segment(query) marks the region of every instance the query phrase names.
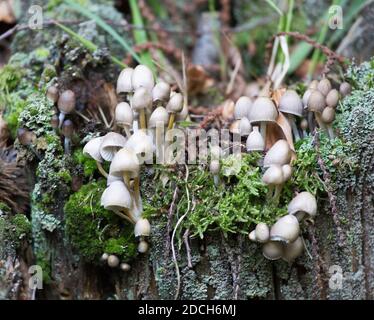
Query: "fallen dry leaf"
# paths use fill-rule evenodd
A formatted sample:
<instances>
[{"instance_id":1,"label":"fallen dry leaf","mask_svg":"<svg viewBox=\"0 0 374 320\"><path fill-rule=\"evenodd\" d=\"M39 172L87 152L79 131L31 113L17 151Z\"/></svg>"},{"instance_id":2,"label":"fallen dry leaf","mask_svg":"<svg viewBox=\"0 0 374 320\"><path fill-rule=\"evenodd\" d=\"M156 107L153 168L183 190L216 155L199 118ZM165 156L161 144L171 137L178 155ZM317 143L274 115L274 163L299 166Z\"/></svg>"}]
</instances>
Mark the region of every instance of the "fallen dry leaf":
<instances>
[{"instance_id":1,"label":"fallen dry leaf","mask_svg":"<svg viewBox=\"0 0 374 320\"><path fill-rule=\"evenodd\" d=\"M0 22L4 22L8 24L13 24L16 20L13 9L13 0L2 0L4 1L0 1Z\"/></svg>"},{"instance_id":2,"label":"fallen dry leaf","mask_svg":"<svg viewBox=\"0 0 374 320\"><path fill-rule=\"evenodd\" d=\"M233 100L229 99L227 99L221 104L222 108L222 118L226 121L232 120L234 116L234 114L235 104Z\"/></svg>"},{"instance_id":3,"label":"fallen dry leaf","mask_svg":"<svg viewBox=\"0 0 374 320\"><path fill-rule=\"evenodd\" d=\"M187 69L187 73L188 93L191 94L195 94L203 92L214 84L214 80L210 77L208 75L202 66L198 65L190 65Z\"/></svg>"}]
</instances>

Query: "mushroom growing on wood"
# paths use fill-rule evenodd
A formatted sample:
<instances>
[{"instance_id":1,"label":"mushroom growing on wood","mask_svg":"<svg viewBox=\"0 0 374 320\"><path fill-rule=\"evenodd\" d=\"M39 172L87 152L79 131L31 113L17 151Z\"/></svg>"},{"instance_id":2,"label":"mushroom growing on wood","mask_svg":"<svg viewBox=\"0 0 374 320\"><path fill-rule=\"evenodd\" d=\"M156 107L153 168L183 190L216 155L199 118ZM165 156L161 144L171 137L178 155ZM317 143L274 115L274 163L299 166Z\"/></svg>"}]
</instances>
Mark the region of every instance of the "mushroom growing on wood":
<instances>
[{"instance_id":1,"label":"mushroom growing on wood","mask_svg":"<svg viewBox=\"0 0 374 320\"><path fill-rule=\"evenodd\" d=\"M235 119L239 120L245 117L248 117L250 110L252 106L252 101L249 97L243 96L237 100L234 110L234 115Z\"/></svg>"},{"instance_id":2,"label":"mushroom growing on wood","mask_svg":"<svg viewBox=\"0 0 374 320\"><path fill-rule=\"evenodd\" d=\"M74 127L72 121L68 119L63 122L62 131L62 133L64 137L64 148L65 154L70 154L70 152L71 138L74 132Z\"/></svg>"},{"instance_id":3,"label":"mushroom growing on wood","mask_svg":"<svg viewBox=\"0 0 374 320\"><path fill-rule=\"evenodd\" d=\"M300 231L300 228L299 223L297 218L293 215L288 214L288 215L282 217L271 227L270 232L270 240L275 241L280 241L285 243L289 243L295 241L299 235Z\"/></svg>"},{"instance_id":4,"label":"mushroom growing on wood","mask_svg":"<svg viewBox=\"0 0 374 320\"><path fill-rule=\"evenodd\" d=\"M269 149L264 158L264 168L268 167L272 165L283 165L289 163L291 159L292 152L290 147L287 141L283 139L280 139Z\"/></svg>"},{"instance_id":5,"label":"mushroom growing on wood","mask_svg":"<svg viewBox=\"0 0 374 320\"><path fill-rule=\"evenodd\" d=\"M125 137L124 137L120 134L113 132L109 132L103 137L101 146L100 147L100 153L103 159L107 161L112 161L112 160L114 156L117 152L120 149L125 145L126 141Z\"/></svg>"},{"instance_id":6,"label":"mushroom growing on wood","mask_svg":"<svg viewBox=\"0 0 374 320\"><path fill-rule=\"evenodd\" d=\"M294 261L295 259L301 255L304 249L304 243L300 235L295 241L285 244L284 247L282 258L285 261L290 263Z\"/></svg>"},{"instance_id":7,"label":"mushroom growing on wood","mask_svg":"<svg viewBox=\"0 0 374 320\"><path fill-rule=\"evenodd\" d=\"M255 126L252 131L249 135L246 142L246 148L248 152L255 151L264 151L265 147L265 142L262 136L259 131L259 127Z\"/></svg>"},{"instance_id":8,"label":"mushroom growing on wood","mask_svg":"<svg viewBox=\"0 0 374 320\"><path fill-rule=\"evenodd\" d=\"M150 93L147 89L143 87L139 87L135 92L132 99L132 103L131 105L133 109L139 113L140 128L142 129L146 129L147 128L146 121L146 109L151 107L152 105L152 97Z\"/></svg>"},{"instance_id":9,"label":"mushroom growing on wood","mask_svg":"<svg viewBox=\"0 0 374 320\"><path fill-rule=\"evenodd\" d=\"M164 138L164 130L167 125L168 125L169 119L169 115L165 108L161 106L155 109L152 113L149 119L149 128L153 129L154 131L155 137L156 153L157 157L160 161L164 160L163 156Z\"/></svg>"},{"instance_id":10,"label":"mushroom growing on wood","mask_svg":"<svg viewBox=\"0 0 374 320\"><path fill-rule=\"evenodd\" d=\"M295 116L302 117L303 111L303 105L302 101L296 91L292 90L287 90L282 96L280 100L279 107L279 111L286 114L292 129L292 131L296 141L300 140L300 137L298 129L296 125L296 123Z\"/></svg>"},{"instance_id":11,"label":"mushroom growing on wood","mask_svg":"<svg viewBox=\"0 0 374 320\"><path fill-rule=\"evenodd\" d=\"M281 258L283 253L283 247L282 243L273 241L268 241L270 242L265 243L262 248L263 255L266 259L271 260L277 260Z\"/></svg>"},{"instance_id":12,"label":"mushroom growing on wood","mask_svg":"<svg viewBox=\"0 0 374 320\"><path fill-rule=\"evenodd\" d=\"M268 193L267 195L268 199L272 199L273 201L277 201L279 198L283 183L284 180L282 171L281 166L277 165L271 165L265 172L262 178L262 180L268 187Z\"/></svg>"},{"instance_id":13,"label":"mushroom growing on wood","mask_svg":"<svg viewBox=\"0 0 374 320\"><path fill-rule=\"evenodd\" d=\"M326 107L323 111L321 117L321 119L324 123L326 125L328 134L330 139L334 139L335 135L332 126L332 122L334 121L335 117L335 109L331 107Z\"/></svg>"},{"instance_id":14,"label":"mushroom growing on wood","mask_svg":"<svg viewBox=\"0 0 374 320\"><path fill-rule=\"evenodd\" d=\"M150 236L151 228L149 221L146 219L142 218L137 221L137 222L134 229L134 233L136 238L140 238L139 244L138 247L138 251L141 253L145 253L148 249L148 244L145 240L144 237L148 237Z\"/></svg>"},{"instance_id":15,"label":"mushroom growing on wood","mask_svg":"<svg viewBox=\"0 0 374 320\"><path fill-rule=\"evenodd\" d=\"M248 136L252 130L252 126L247 117L243 117L240 121L239 126L239 131L241 136Z\"/></svg>"},{"instance_id":16,"label":"mushroom growing on wood","mask_svg":"<svg viewBox=\"0 0 374 320\"><path fill-rule=\"evenodd\" d=\"M255 240L261 243L266 243L270 238L270 230L268 226L264 223L258 223L255 229Z\"/></svg>"},{"instance_id":17,"label":"mushroom growing on wood","mask_svg":"<svg viewBox=\"0 0 374 320\"><path fill-rule=\"evenodd\" d=\"M154 87L152 91L152 95L153 103L156 103L156 106L162 106L162 104L166 103L170 97L170 86L168 83L161 81L154 86Z\"/></svg>"},{"instance_id":18,"label":"mushroom growing on wood","mask_svg":"<svg viewBox=\"0 0 374 320\"><path fill-rule=\"evenodd\" d=\"M121 102L116 106L115 113L115 120L116 124L124 129L127 137L129 138L131 136L130 129L131 126L133 122L133 111L130 106L127 102Z\"/></svg>"},{"instance_id":19,"label":"mushroom growing on wood","mask_svg":"<svg viewBox=\"0 0 374 320\"><path fill-rule=\"evenodd\" d=\"M58 90L56 86L52 85L53 86L49 86L47 90L46 95L49 100L55 104L58 100L59 98L59 94Z\"/></svg>"},{"instance_id":20,"label":"mushroom growing on wood","mask_svg":"<svg viewBox=\"0 0 374 320\"><path fill-rule=\"evenodd\" d=\"M150 68L149 68L145 65L139 64L134 70L132 74L132 79L131 77L133 89L135 90L135 91L141 87L145 88L147 91L151 93L154 86L154 79L153 74Z\"/></svg>"},{"instance_id":21,"label":"mushroom growing on wood","mask_svg":"<svg viewBox=\"0 0 374 320\"><path fill-rule=\"evenodd\" d=\"M118 267L119 263L120 262L118 257L115 255L109 255L107 259L108 266L112 268L114 268Z\"/></svg>"},{"instance_id":22,"label":"mushroom growing on wood","mask_svg":"<svg viewBox=\"0 0 374 320\"><path fill-rule=\"evenodd\" d=\"M333 89L327 94L326 99L326 104L327 106L332 108L336 108L339 100L339 92L335 89Z\"/></svg>"},{"instance_id":23,"label":"mushroom growing on wood","mask_svg":"<svg viewBox=\"0 0 374 320\"><path fill-rule=\"evenodd\" d=\"M134 90L134 88L132 84L132 77L134 70L135 69L130 68L126 68L121 71L117 81L117 86L116 90L117 94L127 94L128 101L131 101L131 97Z\"/></svg>"},{"instance_id":24,"label":"mushroom growing on wood","mask_svg":"<svg viewBox=\"0 0 374 320\"><path fill-rule=\"evenodd\" d=\"M66 114L69 114L73 112L75 108L76 100L75 93L71 90L67 90L63 92L62 93L58 100L58 108L60 112L59 119L59 128L61 128Z\"/></svg>"},{"instance_id":25,"label":"mushroom growing on wood","mask_svg":"<svg viewBox=\"0 0 374 320\"><path fill-rule=\"evenodd\" d=\"M172 129L175 119L175 115L183 110L183 98L182 94L178 93L176 93L171 96L169 101L166 106L166 109L167 111L170 115L168 127L168 130Z\"/></svg>"},{"instance_id":26,"label":"mushroom growing on wood","mask_svg":"<svg viewBox=\"0 0 374 320\"><path fill-rule=\"evenodd\" d=\"M320 91L316 90L314 90L310 95L309 99L308 100L308 109L309 111L314 112L316 119L320 127L320 128L324 128L323 122L322 122L321 118L321 114L326 105L325 98L325 97Z\"/></svg>"},{"instance_id":27,"label":"mushroom growing on wood","mask_svg":"<svg viewBox=\"0 0 374 320\"><path fill-rule=\"evenodd\" d=\"M344 97L350 94L352 89L351 85L349 83L345 82L344 82L340 84L340 86L339 90L342 96Z\"/></svg>"},{"instance_id":28,"label":"mushroom growing on wood","mask_svg":"<svg viewBox=\"0 0 374 320\"><path fill-rule=\"evenodd\" d=\"M95 160L99 171L104 177L108 177L108 174L107 174L102 166L103 159L100 152L100 147L102 143L103 137L92 138L88 143L87 142L83 149L83 154L89 155L89 156Z\"/></svg>"},{"instance_id":29,"label":"mushroom growing on wood","mask_svg":"<svg viewBox=\"0 0 374 320\"><path fill-rule=\"evenodd\" d=\"M316 216L317 212L317 202L315 197L309 192L304 191L295 196L288 205L288 214L296 216L299 222L300 220L301 222L304 217L306 213L310 218L314 218Z\"/></svg>"},{"instance_id":30,"label":"mushroom growing on wood","mask_svg":"<svg viewBox=\"0 0 374 320\"><path fill-rule=\"evenodd\" d=\"M153 158L153 154L155 147L151 136L147 134L145 130L139 130L133 133L133 134L128 140L125 145L126 148L130 149L137 155L139 162L139 164L143 164L145 162L152 159Z\"/></svg>"}]
</instances>

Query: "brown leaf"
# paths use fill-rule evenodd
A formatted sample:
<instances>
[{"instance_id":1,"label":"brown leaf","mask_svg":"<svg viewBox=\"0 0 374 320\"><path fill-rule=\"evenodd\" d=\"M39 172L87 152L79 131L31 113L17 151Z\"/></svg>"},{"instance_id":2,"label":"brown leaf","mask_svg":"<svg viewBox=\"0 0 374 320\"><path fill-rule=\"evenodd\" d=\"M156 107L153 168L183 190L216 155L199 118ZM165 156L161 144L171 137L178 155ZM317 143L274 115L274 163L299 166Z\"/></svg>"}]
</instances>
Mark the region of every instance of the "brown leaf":
<instances>
[{"instance_id":1,"label":"brown leaf","mask_svg":"<svg viewBox=\"0 0 374 320\"><path fill-rule=\"evenodd\" d=\"M187 69L188 94L195 94L203 92L214 84L214 80L208 76L208 75L202 66L198 65L190 65Z\"/></svg>"},{"instance_id":2,"label":"brown leaf","mask_svg":"<svg viewBox=\"0 0 374 320\"><path fill-rule=\"evenodd\" d=\"M234 116L234 114L235 104L233 100L229 99L227 100L226 100L221 104L222 108L222 118L226 121L232 120Z\"/></svg>"},{"instance_id":3,"label":"brown leaf","mask_svg":"<svg viewBox=\"0 0 374 320\"><path fill-rule=\"evenodd\" d=\"M3 0L5 1L0 1L0 22L3 22L9 24L13 24L16 20L13 9L13 0Z\"/></svg>"}]
</instances>

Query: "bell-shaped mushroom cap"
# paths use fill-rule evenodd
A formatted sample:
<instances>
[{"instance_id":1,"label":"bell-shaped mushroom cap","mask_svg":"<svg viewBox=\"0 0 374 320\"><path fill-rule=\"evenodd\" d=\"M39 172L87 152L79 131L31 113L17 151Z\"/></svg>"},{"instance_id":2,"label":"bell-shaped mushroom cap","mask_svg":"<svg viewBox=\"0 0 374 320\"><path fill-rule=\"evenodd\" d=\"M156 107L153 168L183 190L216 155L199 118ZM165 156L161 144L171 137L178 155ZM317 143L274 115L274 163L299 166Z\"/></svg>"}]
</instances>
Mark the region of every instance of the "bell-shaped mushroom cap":
<instances>
[{"instance_id":1,"label":"bell-shaped mushroom cap","mask_svg":"<svg viewBox=\"0 0 374 320\"><path fill-rule=\"evenodd\" d=\"M249 235L249 239L254 242L258 241L256 239L256 237L255 230L254 230L250 232Z\"/></svg>"},{"instance_id":2,"label":"bell-shaped mushroom cap","mask_svg":"<svg viewBox=\"0 0 374 320\"><path fill-rule=\"evenodd\" d=\"M313 91L312 89L307 89L304 93L302 100L304 108L305 110L308 106L308 101L310 96Z\"/></svg>"},{"instance_id":3,"label":"bell-shaped mushroom cap","mask_svg":"<svg viewBox=\"0 0 374 320\"><path fill-rule=\"evenodd\" d=\"M258 127L253 127L253 128L252 132L249 135L246 142L246 148L248 152L253 151L263 151L265 148L265 142L260 132Z\"/></svg>"},{"instance_id":4,"label":"bell-shaped mushroom cap","mask_svg":"<svg viewBox=\"0 0 374 320\"><path fill-rule=\"evenodd\" d=\"M242 136L245 136L249 135L252 129L251 123L249 121L247 117L243 117L240 121L239 127L239 131Z\"/></svg>"},{"instance_id":5,"label":"bell-shaped mushroom cap","mask_svg":"<svg viewBox=\"0 0 374 320\"><path fill-rule=\"evenodd\" d=\"M283 139L282 139L280 140L279 140L269 149L264 158L264 167L268 167L275 164L279 165L283 165L289 163L291 159L292 152L289 145L287 141Z\"/></svg>"},{"instance_id":6,"label":"bell-shaped mushroom cap","mask_svg":"<svg viewBox=\"0 0 374 320\"><path fill-rule=\"evenodd\" d=\"M255 237L256 241L261 242L259 243L264 243L268 241L269 241L270 235L270 231L268 226L264 223L258 223L255 229Z\"/></svg>"},{"instance_id":7,"label":"bell-shaped mushroom cap","mask_svg":"<svg viewBox=\"0 0 374 320\"><path fill-rule=\"evenodd\" d=\"M220 165L219 160L212 160L210 163L210 172L214 175L220 174L219 173L220 169Z\"/></svg>"},{"instance_id":8,"label":"bell-shaped mushroom cap","mask_svg":"<svg viewBox=\"0 0 374 320\"><path fill-rule=\"evenodd\" d=\"M324 96L328 96L327 95L332 88L330 80L329 80L326 78L325 78L320 81L319 82L317 87L318 91L320 91Z\"/></svg>"},{"instance_id":9,"label":"bell-shaped mushroom cap","mask_svg":"<svg viewBox=\"0 0 374 320\"><path fill-rule=\"evenodd\" d=\"M122 176L126 174L131 178L138 177L140 168L139 161L135 153L130 149L124 147L117 152L114 157L110 166L110 175L118 176Z\"/></svg>"},{"instance_id":10,"label":"bell-shaped mushroom cap","mask_svg":"<svg viewBox=\"0 0 374 320\"><path fill-rule=\"evenodd\" d=\"M316 199L311 193L304 191L295 196L288 205L288 212L290 215L294 215L298 213L299 212L303 212L307 214L311 217L315 217L317 213L317 203Z\"/></svg>"},{"instance_id":11,"label":"bell-shaped mushroom cap","mask_svg":"<svg viewBox=\"0 0 374 320\"><path fill-rule=\"evenodd\" d=\"M102 163L103 159L100 152L100 148L103 138L104 137L96 137L87 142L83 149L83 154L87 154L88 155L95 160Z\"/></svg>"},{"instance_id":12,"label":"bell-shaped mushroom cap","mask_svg":"<svg viewBox=\"0 0 374 320\"><path fill-rule=\"evenodd\" d=\"M294 261L295 259L301 255L304 249L304 244L302 239L300 235L295 241L289 243L284 245L283 256L282 254L282 259L290 263Z\"/></svg>"},{"instance_id":13,"label":"bell-shaped mushroom cap","mask_svg":"<svg viewBox=\"0 0 374 320\"><path fill-rule=\"evenodd\" d=\"M161 127L165 127L168 123L169 117L169 115L165 108L160 106L161 107L157 107L152 113L149 119L149 128L154 128L157 126Z\"/></svg>"},{"instance_id":14,"label":"bell-shaped mushroom cap","mask_svg":"<svg viewBox=\"0 0 374 320\"><path fill-rule=\"evenodd\" d=\"M284 182L290 179L290 178L292 174L292 167L288 164L286 164L282 166L282 170Z\"/></svg>"},{"instance_id":15,"label":"bell-shaped mushroom cap","mask_svg":"<svg viewBox=\"0 0 374 320\"><path fill-rule=\"evenodd\" d=\"M119 210L123 208L131 208L132 202L131 196L126 186L123 181L114 181L105 189L102 195L101 200L101 204L105 209L114 211Z\"/></svg>"},{"instance_id":16,"label":"bell-shaped mushroom cap","mask_svg":"<svg viewBox=\"0 0 374 320\"><path fill-rule=\"evenodd\" d=\"M135 237L143 236L148 237L150 234L151 230L151 226L148 220L144 218L140 218L136 223L134 229L134 230Z\"/></svg>"},{"instance_id":17,"label":"bell-shaped mushroom cap","mask_svg":"<svg viewBox=\"0 0 374 320\"><path fill-rule=\"evenodd\" d=\"M246 96L241 96L237 101L235 105L234 111L234 115L235 119L241 119L245 117L248 117L250 110L252 106L252 102L250 98Z\"/></svg>"},{"instance_id":18,"label":"bell-shaped mushroom cap","mask_svg":"<svg viewBox=\"0 0 374 320\"><path fill-rule=\"evenodd\" d=\"M155 85L155 86L152 91L152 98L154 102L157 101L167 102L170 97L170 86L168 83L161 81Z\"/></svg>"},{"instance_id":19,"label":"bell-shaped mushroom cap","mask_svg":"<svg viewBox=\"0 0 374 320\"><path fill-rule=\"evenodd\" d=\"M352 89L351 85L349 83L345 82L344 82L340 84L340 86L339 90L342 96L344 97L350 94Z\"/></svg>"},{"instance_id":20,"label":"bell-shaped mushroom cap","mask_svg":"<svg viewBox=\"0 0 374 320\"><path fill-rule=\"evenodd\" d=\"M115 113L115 119L116 123L120 125L124 125L131 126L133 121L133 111L130 106L127 102L121 102L116 106Z\"/></svg>"},{"instance_id":21,"label":"bell-shaped mushroom cap","mask_svg":"<svg viewBox=\"0 0 374 320\"><path fill-rule=\"evenodd\" d=\"M119 263L120 263L119 258L115 255L109 255L107 261L109 267L114 268L118 267Z\"/></svg>"},{"instance_id":22,"label":"bell-shaped mushroom cap","mask_svg":"<svg viewBox=\"0 0 374 320\"><path fill-rule=\"evenodd\" d=\"M117 94L124 93L129 93L134 91L134 89L132 83L132 77L134 70L133 68L126 68L122 70L118 78L117 82L117 86L116 90Z\"/></svg>"},{"instance_id":23,"label":"bell-shaped mushroom cap","mask_svg":"<svg viewBox=\"0 0 374 320\"><path fill-rule=\"evenodd\" d=\"M309 111L318 112L322 112L326 105L325 98L323 94L319 91L318 90L314 90L310 95L308 101L308 109Z\"/></svg>"},{"instance_id":24,"label":"bell-shaped mushroom cap","mask_svg":"<svg viewBox=\"0 0 374 320\"><path fill-rule=\"evenodd\" d=\"M333 122L335 118L335 109L331 107L326 107L323 111L321 117L322 121L327 124L329 124Z\"/></svg>"},{"instance_id":25,"label":"bell-shaped mushroom cap","mask_svg":"<svg viewBox=\"0 0 374 320\"><path fill-rule=\"evenodd\" d=\"M143 87L148 90L146 91L152 92L152 90L154 86L154 79L152 71L146 66L144 65L138 65L134 70L132 76L132 85L134 90L136 90L141 87Z\"/></svg>"},{"instance_id":26,"label":"bell-shaped mushroom cap","mask_svg":"<svg viewBox=\"0 0 374 320\"><path fill-rule=\"evenodd\" d=\"M333 89L327 94L326 99L326 103L328 107L336 108L335 107L337 106L339 99L339 92L335 89Z\"/></svg>"},{"instance_id":27,"label":"bell-shaped mushroom cap","mask_svg":"<svg viewBox=\"0 0 374 320\"><path fill-rule=\"evenodd\" d=\"M260 95L255 101L250 109L248 116L249 120L251 123L256 122L276 122L277 116L278 118L278 113L276 107L270 98L266 97L261 97Z\"/></svg>"},{"instance_id":28,"label":"bell-shaped mushroom cap","mask_svg":"<svg viewBox=\"0 0 374 320\"><path fill-rule=\"evenodd\" d=\"M149 158L153 156L153 153L155 149L155 147L152 140L152 137L146 134L144 130L138 130L129 138L125 146L129 149L133 150L133 151L136 155L141 156L143 160L149 159ZM139 162L142 164L142 161Z\"/></svg>"},{"instance_id":29,"label":"bell-shaped mushroom cap","mask_svg":"<svg viewBox=\"0 0 374 320\"><path fill-rule=\"evenodd\" d=\"M18 130L17 128L17 137L19 141L19 143L26 146L30 145L36 140L36 136L34 132L23 128L19 128Z\"/></svg>"},{"instance_id":30,"label":"bell-shaped mushroom cap","mask_svg":"<svg viewBox=\"0 0 374 320\"><path fill-rule=\"evenodd\" d=\"M131 105L134 110L146 109L152 106L152 97L150 93L147 89L143 87L138 87L140 88L136 89L132 98L132 103Z\"/></svg>"},{"instance_id":31,"label":"bell-shaped mushroom cap","mask_svg":"<svg viewBox=\"0 0 374 320\"><path fill-rule=\"evenodd\" d=\"M123 136L117 133L113 132L109 132L103 137L101 146L100 147L100 153L102 158L107 161L111 161L118 150L125 146L126 140Z\"/></svg>"},{"instance_id":32,"label":"bell-shaped mushroom cap","mask_svg":"<svg viewBox=\"0 0 374 320\"><path fill-rule=\"evenodd\" d=\"M269 260L277 260L281 258L283 253L283 245L279 242L269 241L263 245L262 250L264 257L268 259Z\"/></svg>"},{"instance_id":33,"label":"bell-shaped mushroom cap","mask_svg":"<svg viewBox=\"0 0 374 320\"><path fill-rule=\"evenodd\" d=\"M47 98L54 103L58 102L59 94L57 87L53 85L51 86L49 86L46 93Z\"/></svg>"},{"instance_id":34,"label":"bell-shaped mushroom cap","mask_svg":"<svg viewBox=\"0 0 374 320\"><path fill-rule=\"evenodd\" d=\"M183 95L180 93L174 93L170 98L170 99L166 106L166 110L170 113L177 113L182 111L183 107Z\"/></svg>"},{"instance_id":35,"label":"bell-shaped mushroom cap","mask_svg":"<svg viewBox=\"0 0 374 320\"><path fill-rule=\"evenodd\" d=\"M272 165L266 170L262 178L262 181L267 185L280 185L282 182L283 184L283 175L282 171L281 166L277 165Z\"/></svg>"},{"instance_id":36,"label":"bell-shaped mushroom cap","mask_svg":"<svg viewBox=\"0 0 374 320\"><path fill-rule=\"evenodd\" d=\"M60 112L67 114L72 113L75 108L76 100L75 93L71 90L67 90L63 92L62 93L58 100L58 108Z\"/></svg>"},{"instance_id":37,"label":"bell-shaped mushroom cap","mask_svg":"<svg viewBox=\"0 0 374 320\"><path fill-rule=\"evenodd\" d=\"M279 110L282 112L295 115L301 117L303 112L303 105L302 101L296 91L292 90L287 90L282 96L280 100L279 106Z\"/></svg>"},{"instance_id":38,"label":"bell-shaped mushroom cap","mask_svg":"<svg viewBox=\"0 0 374 320\"><path fill-rule=\"evenodd\" d=\"M108 186L114 182L115 181L123 181L123 177L119 176L116 176L109 174L107 178L107 186Z\"/></svg>"},{"instance_id":39,"label":"bell-shaped mushroom cap","mask_svg":"<svg viewBox=\"0 0 374 320\"><path fill-rule=\"evenodd\" d=\"M295 241L299 235L300 231L300 227L299 224L298 219L293 215L288 214L288 215L282 217L271 227L270 234L270 239L273 241L281 241L287 243Z\"/></svg>"}]
</instances>

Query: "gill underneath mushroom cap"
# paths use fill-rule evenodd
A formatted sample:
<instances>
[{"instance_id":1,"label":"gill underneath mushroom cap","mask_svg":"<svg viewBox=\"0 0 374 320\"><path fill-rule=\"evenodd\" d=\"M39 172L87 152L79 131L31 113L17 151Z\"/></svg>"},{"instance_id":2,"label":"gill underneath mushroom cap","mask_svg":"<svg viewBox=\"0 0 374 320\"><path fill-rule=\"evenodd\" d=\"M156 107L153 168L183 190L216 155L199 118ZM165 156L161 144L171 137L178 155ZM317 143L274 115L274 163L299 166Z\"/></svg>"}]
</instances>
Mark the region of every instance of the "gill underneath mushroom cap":
<instances>
[{"instance_id":1,"label":"gill underneath mushroom cap","mask_svg":"<svg viewBox=\"0 0 374 320\"><path fill-rule=\"evenodd\" d=\"M124 125L131 126L133 121L133 111L130 106L127 102L119 102L121 103L117 104L115 111L115 119L116 123L120 125Z\"/></svg>"},{"instance_id":2,"label":"gill underneath mushroom cap","mask_svg":"<svg viewBox=\"0 0 374 320\"><path fill-rule=\"evenodd\" d=\"M249 135L252 129L251 123L249 121L247 117L242 117L239 124L239 131L242 136L246 136Z\"/></svg>"},{"instance_id":3,"label":"gill underneath mushroom cap","mask_svg":"<svg viewBox=\"0 0 374 320\"><path fill-rule=\"evenodd\" d=\"M304 191L295 196L288 205L288 214L293 215L295 215L298 219L300 221L302 220L305 214L307 214L312 218L316 216L317 212L317 203L316 199L311 193Z\"/></svg>"},{"instance_id":4,"label":"gill underneath mushroom cap","mask_svg":"<svg viewBox=\"0 0 374 320\"><path fill-rule=\"evenodd\" d=\"M326 99L326 105L329 107L335 108L337 106L339 99L339 92L335 89L333 89L327 94Z\"/></svg>"},{"instance_id":5,"label":"gill underneath mushroom cap","mask_svg":"<svg viewBox=\"0 0 374 320\"><path fill-rule=\"evenodd\" d=\"M270 98L259 96L255 101L250 109L249 113L248 114L249 121L252 123L257 122L276 122L276 120L278 116L278 112L275 105L274 104Z\"/></svg>"},{"instance_id":6,"label":"gill underneath mushroom cap","mask_svg":"<svg viewBox=\"0 0 374 320\"><path fill-rule=\"evenodd\" d=\"M252 131L249 135L246 142L246 148L248 152L253 151L263 151L265 148L265 142L262 136L259 131L259 128L256 126L255 128L254 126Z\"/></svg>"},{"instance_id":7,"label":"gill underneath mushroom cap","mask_svg":"<svg viewBox=\"0 0 374 320\"><path fill-rule=\"evenodd\" d=\"M119 76L117 81L117 85L116 90L117 94L124 93L130 93L134 91L134 89L132 83L132 77L134 70L133 68L126 68L122 70Z\"/></svg>"},{"instance_id":8,"label":"gill underneath mushroom cap","mask_svg":"<svg viewBox=\"0 0 374 320\"><path fill-rule=\"evenodd\" d=\"M290 263L294 261L295 259L301 255L304 249L304 244L302 239L300 235L295 241L289 243L284 245L283 253L282 258L285 261Z\"/></svg>"},{"instance_id":9,"label":"gill underneath mushroom cap","mask_svg":"<svg viewBox=\"0 0 374 320\"><path fill-rule=\"evenodd\" d=\"M103 137L102 142L100 148L100 153L103 159L107 161L111 161L118 150L125 146L126 142L126 138L121 135L117 133L113 132L109 132Z\"/></svg>"},{"instance_id":10,"label":"gill underneath mushroom cap","mask_svg":"<svg viewBox=\"0 0 374 320\"><path fill-rule=\"evenodd\" d=\"M299 96L296 92L295 90L287 90L282 96L279 103L279 111L283 112L284 113L295 115L301 117L303 113L303 105L302 101Z\"/></svg>"},{"instance_id":11,"label":"gill underneath mushroom cap","mask_svg":"<svg viewBox=\"0 0 374 320\"><path fill-rule=\"evenodd\" d=\"M321 113L325 107L326 106L325 97L320 91L316 90L314 90L310 95L308 101L308 110L310 111L317 112Z\"/></svg>"},{"instance_id":12,"label":"gill underneath mushroom cap","mask_svg":"<svg viewBox=\"0 0 374 320\"><path fill-rule=\"evenodd\" d=\"M154 128L157 126L165 127L168 123L169 119L169 115L165 108L161 106L159 107L157 107L152 113L149 119L149 128Z\"/></svg>"},{"instance_id":13,"label":"gill underneath mushroom cap","mask_svg":"<svg viewBox=\"0 0 374 320\"><path fill-rule=\"evenodd\" d=\"M330 80L326 78L325 78L320 81L319 82L317 87L318 91L320 91L324 96L328 96L327 95L332 88Z\"/></svg>"},{"instance_id":14,"label":"gill underneath mushroom cap","mask_svg":"<svg viewBox=\"0 0 374 320\"><path fill-rule=\"evenodd\" d=\"M137 177L139 174L140 167L138 159L135 153L130 149L124 147L118 151L114 157L110 166L110 175L117 176L122 176L126 174L128 177L133 178Z\"/></svg>"},{"instance_id":15,"label":"gill underneath mushroom cap","mask_svg":"<svg viewBox=\"0 0 374 320\"><path fill-rule=\"evenodd\" d=\"M88 155L95 160L102 163L103 159L100 152L100 147L102 143L103 137L96 137L87 142L83 149L83 154Z\"/></svg>"},{"instance_id":16,"label":"gill underneath mushroom cap","mask_svg":"<svg viewBox=\"0 0 374 320\"><path fill-rule=\"evenodd\" d=\"M264 223L258 223L255 229L255 237L256 241L261 242L259 243L264 243L268 241L270 237L270 231L268 226Z\"/></svg>"},{"instance_id":17,"label":"gill underneath mushroom cap","mask_svg":"<svg viewBox=\"0 0 374 320\"><path fill-rule=\"evenodd\" d=\"M263 256L269 260L277 260L281 258L283 253L283 247L282 243L278 242L270 241L266 243L265 243L262 248Z\"/></svg>"},{"instance_id":18,"label":"gill underneath mushroom cap","mask_svg":"<svg viewBox=\"0 0 374 320\"><path fill-rule=\"evenodd\" d=\"M245 117L248 117L250 110L252 106L252 101L249 97L243 96L237 100L237 101L234 108L234 115L235 119L241 119Z\"/></svg>"},{"instance_id":19,"label":"gill underneath mushroom cap","mask_svg":"<svg viewBox=\"0 0 374 320\"><path fill-rule=\"evenodd\" d=\"M138 220L135 225L134 230L135 237L145 236L146 237L150 236L151 230L151 226L148 220L144 218L142 218Z\"/></svg>"},{"instance_id":20,"label":"gill underneath mushroom cap","mask_svg":"<svg viewBox=\"0 0 374 320\"><path fill-rule=\"evenodd\" d=\"M149 68L145 65L140 64L133 71L131 80L132 80L133 89L136 90L141 87L147 88L146 89L150 92L151 92L154 86L154 79L153 74L150 68Z\"/></svg>"},{"instance_id":21,"label":"gill underneath mushroom cap","mask_svg":"<svg viewBox=\"0 0 374 320\"><path fill-rule=\"evenodd\" d=\"M132 201L131 196L126 186L123 181L115 181L109 185L104 191L101 198L101 204L105 209L114 211L119 210L125 208L129 209L132 205Z\"/></svg>"},{"instance_id":22,"label":"gill underneath mushroom cap","mask_svg":"<svg viewBox=\"0 0 374 320\"><path fill-rule=\"evenodd\" d=\"M163 102L167 102L170 97L170 86L168 83L161 81L154 86L154 87L152 91L152 96L153 102L159 102L157 101Z\"/></svg>"},{"instance_id":23,"label":"gill underneath mushroom cap","mask_svg":"<svg viewBox=\"0 0 374 320\"><path fill-rule=\"evenodd\" d=\"M280 139L269 149L264 158L264 168L268 167L272 165L283 165L289 163L291 159L292 152L290 147L287 141L283 139Z\"/></svg>"},{"instance_id":24,"label":"gill underneath mushroom cap","mask_svg":"<svg viewBox=\"0 0 374 320\"><path fill-rule=\"evenodd\" d=\"M279 241L287 243L292 242L296 240L300 233L300 228L299 223L297 218L293 215L288 214L288 215L282 217L271 227L270 232L270 240L275 241Z\"/></svg>"}]
</instances>

